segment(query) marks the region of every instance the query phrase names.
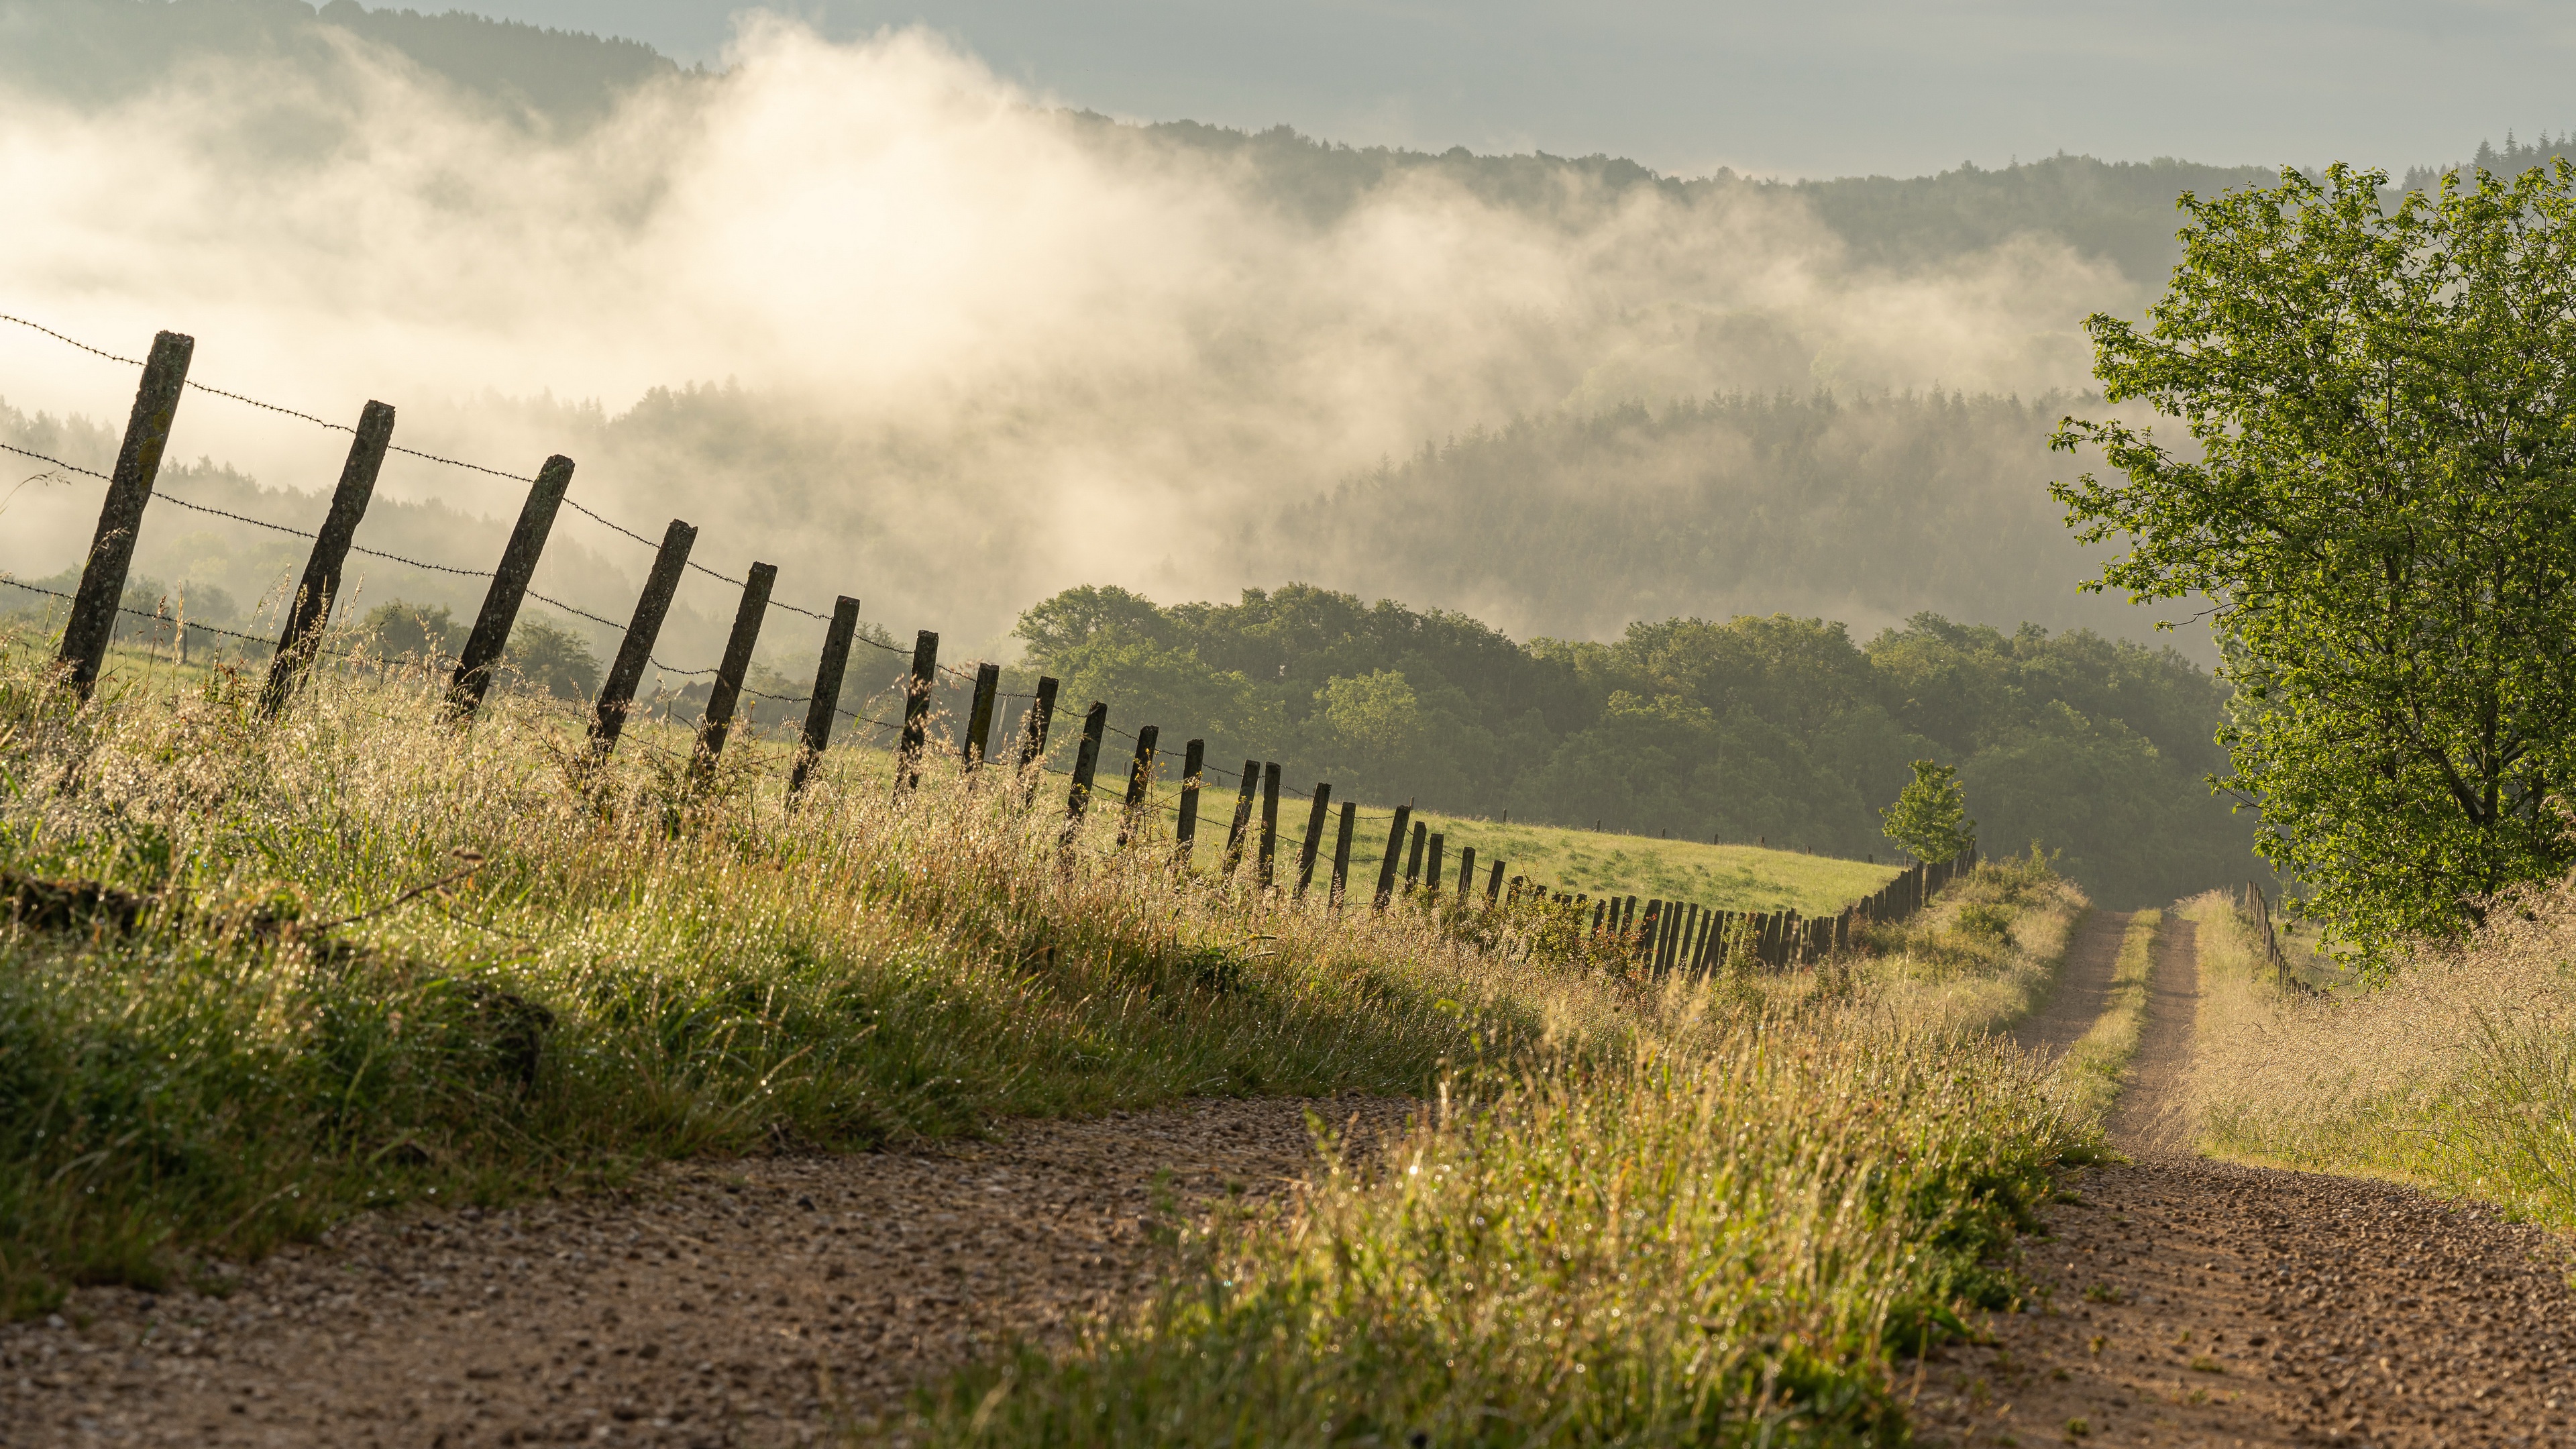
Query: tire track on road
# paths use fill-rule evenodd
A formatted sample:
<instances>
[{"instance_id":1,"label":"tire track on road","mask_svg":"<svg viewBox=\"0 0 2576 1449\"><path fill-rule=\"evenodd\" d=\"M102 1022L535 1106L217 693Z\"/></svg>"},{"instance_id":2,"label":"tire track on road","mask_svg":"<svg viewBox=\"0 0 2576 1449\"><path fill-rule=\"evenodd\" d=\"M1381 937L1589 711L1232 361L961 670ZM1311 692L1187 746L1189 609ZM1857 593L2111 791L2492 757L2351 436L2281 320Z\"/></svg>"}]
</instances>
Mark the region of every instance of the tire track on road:
<instances>
[{"instance_id":1,"label":"tire track on road","mask_svg":"<svg viewBox=\"0 0 2576 1449\"><path fill-rule=\"evenodd\" d=\"M2576 1297L2567 1289L2568 1245L2479 1205L2451 1204L2391 1183L2212 1162L2195 1156L2186 1102L2199 965L2189 924L2170 916L2158 938L2147 1022L2131 1072L2108 1122L2113 1145L2129 1159L2071 1173L2041 1232L2023 1240L2015 1263L2034 1293L2027 1311L1997 1315L1982 1326L1990 1342L1939 1349L1916 1367L1916 1416L1923 1433L1960 1445L2020 1443L2435 1446L2576 1444Z\"/></svg>"}]
</instances>

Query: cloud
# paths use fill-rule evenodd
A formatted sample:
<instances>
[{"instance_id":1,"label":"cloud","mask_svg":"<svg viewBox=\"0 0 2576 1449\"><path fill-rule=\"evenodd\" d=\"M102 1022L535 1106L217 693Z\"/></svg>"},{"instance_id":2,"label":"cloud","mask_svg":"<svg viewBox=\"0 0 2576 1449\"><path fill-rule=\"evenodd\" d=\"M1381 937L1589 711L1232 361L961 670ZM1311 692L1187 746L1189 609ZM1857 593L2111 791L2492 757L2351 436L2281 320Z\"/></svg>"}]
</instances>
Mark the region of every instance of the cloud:
<instances>
[{"instance_id":1,"label":"cloud","mask_svg":"<svg viewBox=\"0 0 2576 1449\"><path fill-rule=\"evenodd\" d=\"M1033 599L1073 582L1122 582L1170 598L1266 582L1255 524L1271 510L1423 443L1525 412L1735 387L2042 389L2082 382L2077 315L2134 291L2110 266L2031 239L1903 273L1857 265L1794 196L1753 187L1611 188L1566 170L1537 195L1497 201L1426 170L1395 171L1345 207L1300 207L1280 166L1067 114L920 29L836 45L775 16L744 19L723 76L646 86L589 129L533 127L343 34L323 64L226 60L191 64L145 95L101 108L0 91L0 189L24 223L0 230L0 307L139 356L155 327L195 334L198 379L344 421L372 396L403 408L398 442L527 471L552 450L581 461L574 496L651 534L673 513L698 523L710 562L777 561L784 597L865 596L872 617L983 639ZM173 454L229 459L273 484L327 488L344 439L197 394L182 408ZM0 394L17 407L122 419L131 375L30 335L0 336ZM386 488L506 515L517 485L403 461ZM0 565L43 574L80 539L23 536Z\"/></svg>"}]
</instances>

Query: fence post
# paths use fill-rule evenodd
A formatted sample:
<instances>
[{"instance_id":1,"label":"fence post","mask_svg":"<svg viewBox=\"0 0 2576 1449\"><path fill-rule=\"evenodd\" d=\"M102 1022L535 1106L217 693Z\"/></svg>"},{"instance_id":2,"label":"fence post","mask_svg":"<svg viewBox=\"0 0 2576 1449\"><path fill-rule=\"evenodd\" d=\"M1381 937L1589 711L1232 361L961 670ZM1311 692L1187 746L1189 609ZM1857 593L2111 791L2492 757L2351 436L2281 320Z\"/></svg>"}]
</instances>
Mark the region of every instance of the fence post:
<instances>
[{"instance_id":1,"label":"fence post","mask_svg":"<svg viewBox=\"0 0 2576 1449\"><path fill-rule=\"evenodd\" d=\"M1346 897L1348 871L1356 823L1356 804L1346 800L1340 808L1330 889L1330 902L1335 909L1339 909Z\"/></svg>"},{"instance_id":2,"label":"fence post","mask_svg":"<svg viewBox=\"0 0 2576 1449\"><path fill-rule=\"evenodd\" d=\"M1641 930L1632 946L1632 954L1637 957L1650 960L1660 922L1662 903L1659 899L1651 899L1646 903Z\"/></svg>"},{"instance_id":3,"label":"fence post","mask_svg":"<svg viewBox=\"0 0 2576 1449\"><path fill-rule=\"evenodd\" d=\"M1108 707L1105 702L1094 701L1086 714L1068 797L1064 842L1069 845L1074 839L1087 808L1094 782L1100 749L1105 732Z\"/></svg>"},{"instance_id":4,"label":"fence post","mask_svg":"<svg viewBox=\"0 0 2576 1449\"><path fill-rule=\"evenodd\" d=\"M1486 894L1489 907L1499 904L1505 866L1505 860L1498 858L1491 864Z\"/></svg>"},{"instance_id":5,"label":"fence post","mask_svg":"<svg viewBox=\"0 0 2576 1449\"><path fill-rule=\"evenodd\" d=\"M1411 811L1410 804L1396 807L1389 838L1382 857L1372 908L1383 911L1393 898L1400 855L1404 847Z\"/></svg>"},{"instance_id":6,"label":"fence post","mask_svg":"<svg viewBox=\"0 0 2576 1449\"><path fill-rule=\"evenodd\" d=\"M1155 757L1159 731L1157 726L1146 725L1139 728L1135 737L1136 745L1116 839L1120 848L1126 846L1134 834L1136 821L1144 805L1155 767Z\"/></svg>"},{"instance_id":7,"label":"fence post","mask_svg":"<svg viewBox=\"0 0 2576 1449\"><path fill-rule=\"evenodd\" d=\"M395 410L381 401L366 402L325 521L316 536L271 665L262 700L263 712L273 717L280 713L316 655L340 584L345 557L371 497L394 427Z\"/></svg>"},{"instance_id":8,"label":"fence post","mask_svg":"<svg viewBox=\"0 0 2576 1449\"><path fill-rule=\"evenodd\" d=\"M1293 896L1300 900L1306 894L1320 853L1324 831L1329 815L1330 783L1318 782L1313 794L1310 817L1300 851L1298 877Z\"/></svg>"},{"instance_id":9,"label":"fence post","mask_svg":"<svg viewBox=\"0 0 2576 1449\"><path fill-rule=\"evenodd\" d=\"M726 739L765 616L777 570L771 565L755 561L749 568L737 612L700 725L693 763L701 778L711 775Z\"/></svg>"},{"instance_id":10,"label":"fence post","mask_svg":"<svg viewBox=\"0 0 2576 1449\"><path fill-rule=\"evenodd\" d=\"M694 543L696 528L675 518L669 524L610 669L595 700L588 735L595 762L613 751Z\"/></svg>"},{"instance_id":11,"label":"fence post","mask_svg":"<svg viewBox=\"0 0 2576 1449\"><path fill-rule=\"evenodd\" d=\"M1022 800L1024 805L1032 798L1041 771L1037 768L1045 751L1060 682L1056 678L1041 676L1037 683L1030 709L1025 719L1022 740L1015 767L1022 780Z\"/></svg>"},{"instance_id":12,"label":"fence post","mask_svg":"<svg viewBox=\"0 0 2576 1449\"><path fill-rule=\"evenodd\" d=\"M1262 805L1257 857L1257 883L1266 891L1273 884L1276 847L1278 804L1281 780L1281 768L1277 762L1266 762L1262 769Z\"/></svg>"},{"instance_id":13,"label":"fence post","mask_svg":"<svg viewBox=\"0 0 2576 1449\"><path fill-rule=\"evenodd\" d=\"M1462 848L1456 889L1456 897L1462 909L1471 905L1474 880L1475 849L1470 846Z\"/></svg>"},{"instance_id":14,"label":"fence post","mask_svg":"<svg viewBox=\"0 0 2576 1449\"><path fill-rule=\"evenodd\" d=\"M507 645L519 610L575 467L571 459L554 454L542 465L509 539L450 684L448 702L451 715L460 720L474 715L489 689L493 672Z\"/></svg>"},{"instance_id":15,"label":"fence post","mask_svg":"<svg viewBox=\"0 0 2576 1449\"><path fill-rule=\"evenodd\" d=\"M95 535L58 649L58 661L69 668L65 680L85 699L91 694L112 638L141 521L152 491L194 350L191 336L165 331L157 333L144 368Z\"/></svg>"},{"instance_id":16,"label":"fence post","mask_svg":"<svg viewBox=\"0 0 2576 1449\"><path fill-rule=\"evenodd\" d=\"M1445 832L1430 833L1424 877L1426 901L1436 907L1445 871Z\"/></svg>"},{"instance_id":17,"label":"fence post","mask_svg":"<svg viewBox=\"0 0 2576 1449\"><path fill-rule=\"evenodd\" d=\"M1226 848L1221 863L1220 873L1230 877L1241 864L1245 838L1250 828L1256 794L1259 787L1260 761L1248 759L1243 762L1238 796L1230 823Z\"/></svg>"},{"instance_id":18,"label":"fence post","mask_svg":"<svg viewBox=\"0 0 2576 1449\"><path fill-rule=\"evenodd\" d=\"M833 616L828 624L797 755L792 765L786 792L791 801L799 796L811 769L829 745L860 609L859 599L837 595Z\"/></svg>"},{"instance_id":19,"label":"fence post","mask_svg":"<svg viewBox=\"0 0 2576 1449\"><path fill-rule=\"evenodd\" d=\"M1426 822L1413 822L1411 840L1407 855L1404 879L1404 893L1409 897L1418 887L1428 840L1428 830Z\"/></svg>"},{"instance_id":20,"label":"fence post","mask_svg":"<svg viewBox=\"0 0 2576 1449\"><path fill-rule=\"evenodd\" d=\"M918 784L919 762L926 745L927 720L936 676L939 636L935 631L919 630L907 681L906 700L896 763L896 792L906 792Z\"/></svg>"},{"instance_id":21,"label":"fence post","mask_svg":"<svg viewBox=\"0 0 2576 1449\"><path fill-rule=\"evenodd\" d=\"M964 768L970 772L977 770L988 757L990 736L998 693L1000 665L985 662L978 666L968 724L962 749Z\"/></svg>"},{"instance_id":22,"label":"fence post","mask_svg":"<svg viewBox=\"0 0 2576 1449\"><path fill-rule=\"evenodd\" d=\"M1178 862L1185 867L1192 852L1201 799L1201 779L1204 763L1205 740L1192 738L1186 745L1175 839L1175 851Z\"/></svg>"}]
</instances>

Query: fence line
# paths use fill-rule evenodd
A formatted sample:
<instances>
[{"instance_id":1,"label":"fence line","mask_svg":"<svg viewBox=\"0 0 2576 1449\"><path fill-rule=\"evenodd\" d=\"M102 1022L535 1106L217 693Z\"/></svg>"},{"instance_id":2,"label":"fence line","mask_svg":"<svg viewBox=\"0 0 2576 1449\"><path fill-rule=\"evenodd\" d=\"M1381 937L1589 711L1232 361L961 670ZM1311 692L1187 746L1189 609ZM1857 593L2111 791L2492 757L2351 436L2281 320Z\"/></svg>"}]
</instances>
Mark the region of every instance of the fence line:
<instances>
[{"instance_id":1,"label":"fence line","mask_svg":"<svg viewBox=\"0 0 2576 1449\"><path fill-rule=\"evenodd\" d=\"M85 696L102 662L116 614L177 622L121 603L141 510L153 500L316 541L312 559L292 617L302 622L277 641L265 706L274 713L291 694L326 623L345 553L492 582L449 686L450 709L459 720L474 715L526 599L623 633L619 672L646 661L665 675L713 679L698 727L698 768L711 770L741 696L810 708L789 800L803 788L807 762L826 748L835 716L898 734L897 789L910 787L929 744L930 697L943 676L965 682L966 671L937 661L938 634L920 630L901 689L906 701L899 724L831 703L751 689L745 680L767 610L777 607L830 625L816 682L841 680L841 655L856 641L902 656L901 646L855 633L858 601L845 595L830 616L773 597L774 566L757 562L739 579L690 559L696 528L676 519L660 544L566 496L575 464L552 456L534 478L390 444L394 409L373 401L358 429L187 378L194 339L160 332L149 362L121 357L13 315L0 318L145 373L112 476L2 442L0 449L108 483L108 498L78 592L70 595L0 576L0 582L72 602L60 650L69 682ZM1332 786L1320 781L1311 794L1285 784L1279 763L1247 760L1241 773L1205 762L1204 740L1189 740L1179 804L1150 798L1159 765L1158 728L1110 726L1107 703L1095 701L1085 714L1082 748L1070 773L1044 763L1059 681L1042 676L1033 694L1000 693L997 668L984 664L973 675L975 703L960 751L970 771L986 762L999 699L1025 699L1018 758L1027 778L1069 777L1065 840L1072 841L1092 797L1105 732L1135 744L1118 835L1126 845L1134 816L1149 808L1177 815L1176 861L1187 865L1205 775L1240 783L1223 861L1228 874L1250 853L1262 888L1273 887L1282 793L1313 805L1299 847L1296 892L1302 898L1322 851ZM1833 916L1721 911L1691 902L1603 897L1549 890L1488 861L1483 893L1488 909L1530 897L1581 915L1588 904L1593 935L1621 943L1651 969L1706 971L1741 953L1779 969L1803 965L1848 947L1861 924L1903 920L1976 861L1973 849L1950 862L1914 865L1878 892ZM258 519L155 491L161 453L180 397L192 389L354 436L352 452L321 534ZM480 571L359 548L351 539L387 451L529 484L532 489L498 567ZM628 625L536 592L528 586L560 505L657 553L654 574ZM1351 837L1365 819L1392 823L1373 905L1386 910L1398 895L1436 905L1443 896L1447 840L1401 805L1385 816L1367 816L1343 801L1327 899L1337 908L1346 900ZM651 654L673 583L685 568L744 591L722 662L708 669L674 669ZM594 704L592 748L602 758L614 745L632 697L608 690ZM1477 853L1462 848L1451 898L1467 909L1476 898ZM269 640L207 625L180 625L262 645Z\"/></svg>"}]
</instances>

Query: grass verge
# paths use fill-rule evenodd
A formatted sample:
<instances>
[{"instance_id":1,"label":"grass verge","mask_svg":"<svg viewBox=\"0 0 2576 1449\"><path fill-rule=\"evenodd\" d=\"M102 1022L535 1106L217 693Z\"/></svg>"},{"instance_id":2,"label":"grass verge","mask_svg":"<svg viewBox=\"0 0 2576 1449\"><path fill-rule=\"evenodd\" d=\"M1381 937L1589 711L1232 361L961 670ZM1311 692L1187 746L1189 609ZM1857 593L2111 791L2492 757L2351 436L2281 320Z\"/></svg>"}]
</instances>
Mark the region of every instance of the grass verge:
<instances>
[{"instance_id":1,"label":"grass verge","mask_svg":"<svg viewBox=\"0 0 2576 1449\"><path fill-rule=\"evenodd\" d=\"M1869 956L1859 968L1876 1000L1914 1029L1950 1036L2002 1032L2028 1013L2053 985L2075 928L2089 906L2078 886L2056 875L2045 861L2034 856L1986 862L1945 889L1927 909L1907 921L1874 928L1865 942Z\"/></svg>"},{"instance_id":2,"label":"grass verge","mask_svg":"<svg viewBox=\"0 0 2576 1449\"><path fill-rule=\"evenodd\" d=\"M2097 1118L2106 1112L2119 1090L2139 1044L2146 1017L2156 935L2162 923L2162 911L2148 910L2133 914L2125 930L2102 1011L2092 1027L2066 1051L2060 1067L2083 1109Z\"/></svg>"},{"instance_id":3,"label":"grass verge","mask_svg":"<svg viewBox=\"0 0 2576 1449\"><path fill-rule=\"evenodd\" d=\"M1010 1354L928 1396L902 1436L932 1445L1894 1443L1905 1437L1896 1354L1959 1330L1962 1307L2010 1307L2014 1285L1983 1263L2048 1191L2051 1166L2094 1141L2036 1066L2000 1043L1894 1032L1869 1013L1826 1008L1782 1014L1724 986L1672 986L1655 1005L1651 1040L1629 1063L1603 1068L1562 1061L1469 1082L1371 1174L1335 1174L1280 1219L1221 1232L1148 1311L1064 1355Z\"/></svg>"},{"instance_id":4,"label":"grass verge","mask_svg":"<svg viewBox=\"0 0 2576 1449\"><path fill-rule=\"evenodd\" d=\"M2203 998L2193 1088L2208 1150L2233 1160L2395 1179L2493 1203L2512 1213L2564 1229L2576 1228L2576 958L2576 889L2563 882L2523 891L2495 905L2486 928L2457 945L2419 948L2386 984L2327 995L2281 988L2272 978L2254 930L2222 892L2195 898L2185 909L2199 927Z\"/></svg>"}]
</instances>

